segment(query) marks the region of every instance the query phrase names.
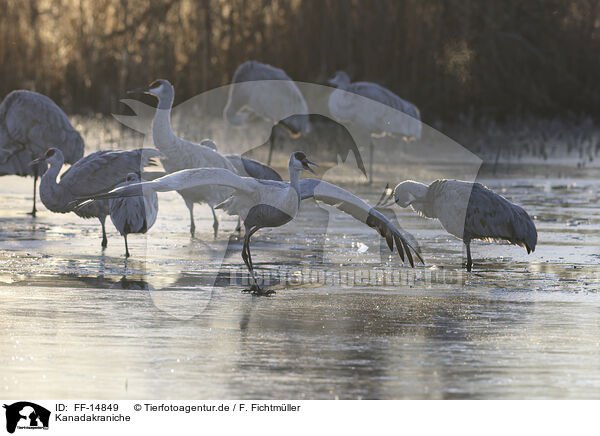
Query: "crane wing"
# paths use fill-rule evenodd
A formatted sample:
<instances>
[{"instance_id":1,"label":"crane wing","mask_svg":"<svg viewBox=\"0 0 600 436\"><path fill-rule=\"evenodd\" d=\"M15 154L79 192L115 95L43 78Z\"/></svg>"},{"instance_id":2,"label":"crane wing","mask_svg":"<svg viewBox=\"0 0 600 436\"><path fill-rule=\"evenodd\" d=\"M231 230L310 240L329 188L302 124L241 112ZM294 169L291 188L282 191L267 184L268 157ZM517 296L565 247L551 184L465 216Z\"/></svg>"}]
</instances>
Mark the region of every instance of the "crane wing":
<instances>
[{"instance_id":1,"label":"crane wing","mask_svg":"<svg viewBox=\"0 0 600 436\"><path fill-rule=\"evenodd\" d=\"M152 125L152 121L156 112L156 108L136 100L130 99L122 99L121 102L129 107L136 115L123 115L113 114L114 118L124 125L132 129L145 134L151 134Z\"/></svg>"},{"instance_id":2,"label":"crane wing","mask_svg":"<svg viewBox=\"0 0 600 436\"><path fill-rule=\"evenodd\" d=\"M378 211L359 198L344 189L329 183L315 179L305 179L300 181L301 199L313 198L318 201L334 206L340 210L352 216L356 219L375 229L385 238L389 248L393 251L394 243L401 258L404 262L404 254L405 252L409 262L414 268L414 263L411 250L415 253L419 260L424 263L417 243L414 237L407 232L394 226L391 221Z\"/></svg>"},{"instance_id":3,"label":"crane wing","mask_svg":"<svg viewBox=\"0 0 600 436\"><path fill-rule=\"evenodd\" d=\"M61 177L60 184L69 190L75 198L86 196L108 191L124 180L127 174L131 172L140 173L145 166L149 163L151 158L162 156L159 151L152 149L138 149L129 151L100 151L89 155L74 164Z\"/></svg>"},{"instance_id":4,"label":"crane wing","mask_svg":"<svg viewBox=\"0 0 600 436\"><path fill-rule=\"evenodd\" d=\"M274 169L255 160L235 155L226 156L240 175L252 177L257 179L281 181L283 180L279 174Z\"/></svg>"},{"instance_id":5,"label":"crane wing","mask_svg":"<svg viewBox=\"0 0 600 436\"><path fill-rule=\"evenodd\" d=\"M55 147L61 150L67 163L73 163L82 157L84 148L83 141L80 135L74 128L65 114L50 98L34 92L21 90L11 92L4 100L0 106L0 134L2 145L0 152L0 162L6 162L15 154L27 147L34 157L38 157L44 154L50 147Z\"/></svg>"},{"instance_id":6,"label":"crane wing","mask_svg":"<svg viewBox=\"0 0 600 436\"><path fill-rule=\"evenodd\" d=\"M523 246L529 252L534 251L537 241L537 231L533 222L526 211L478 183L473 183L470 195L468 208L465 219L465 231L473 237L483 239L504 239L513 244Z\"/></svg>"},{"instance_id":7,"label":"crane wing","mask_svg":"<svg viewBox=\"0 0 600 436\"><path fill-rule=\"evenodd\" d=\"M79 199L105 199L138 196L143 195L144 191L148 189L158 192L162 192L187 189L202 186L212 186L216 185L229 187L242 192L250 194L255 192L259 189L259 182L252 178L241 177L226 169L214 168L202 168L200 169L190 169L178 171L152 181L137 183L117 188L109 192L92 195L83 196Z\"/></svg>"}]
</instances>

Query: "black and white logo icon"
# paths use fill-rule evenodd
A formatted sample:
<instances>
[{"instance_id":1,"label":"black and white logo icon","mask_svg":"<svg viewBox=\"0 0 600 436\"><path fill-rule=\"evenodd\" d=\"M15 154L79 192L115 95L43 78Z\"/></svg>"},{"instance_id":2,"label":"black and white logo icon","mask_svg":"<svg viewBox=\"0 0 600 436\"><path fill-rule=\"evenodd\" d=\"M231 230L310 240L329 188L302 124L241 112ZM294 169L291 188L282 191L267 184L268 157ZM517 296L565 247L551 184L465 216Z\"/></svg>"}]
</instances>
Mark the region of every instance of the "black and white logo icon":
<instances>
[{"instance_id":1,"label":"black and white logo icon","mask_svg":"<svg viewBox=\"0 0 600 436\"><path fill-rule=\"evenodd\" d=\"M6 430L10 433L14 433L16 429L48 429L50 416L51 412L45 408L34 403L25 401L21 401L8 405L2 405L6 410Z\"/></svg>"}]
</instances>

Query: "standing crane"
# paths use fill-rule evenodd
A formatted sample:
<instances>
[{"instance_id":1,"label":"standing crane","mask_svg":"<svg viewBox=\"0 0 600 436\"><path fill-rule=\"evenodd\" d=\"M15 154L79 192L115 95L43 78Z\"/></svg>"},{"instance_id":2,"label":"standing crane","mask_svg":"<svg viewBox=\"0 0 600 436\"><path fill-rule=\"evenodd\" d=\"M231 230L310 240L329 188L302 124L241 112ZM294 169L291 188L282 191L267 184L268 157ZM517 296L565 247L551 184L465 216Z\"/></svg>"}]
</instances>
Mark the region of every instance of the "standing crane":
<instances>
[{"instance_id":1,"label":"standing crane","mask_svg":"<svg viewBox=\"0 0 600 436\"><path fill-rule=\"evenodd\" d=\"M156 220L158 211L158 200L156 192L150 191L141 196L128 198L118 198L109 200L109 211L111 220L114 226L124 238L125 246L125 257L129 257L127 235L133 233L139 233L144 234L152 227ZM128 173L125 181L115 187L125 186L136 183L144 182L136 172Z\"/></svg>"},{"instance_id":2,"label":"standing crane","mask_svg":"<svg viewBox=\"0 0 600 436\"><path fill-rule=\"evenodd\" d=\"M242 257L253 281L250 291L256 295L270 295L273 291L261 289L256 278L250 250L250 239L254 233L262 228L282 226L296 217L302 200L310 198L321 201L333 206L375 229L385 238L391 251L395 246L403 261L405 254L412 267L414 264L412 252L422 261L416 242L411 235L395 227L385 216L351 193L335 185L315 179L300 180L301 171L314 171L309 165L316 165L308 159L302 151L296 151L290 156L289 169L290 182L282 182L241 177L226 169L189 169L176 172L153 181L120 187L108 193L88 196L91 200L106 199L142 195L144 188L160 192L184 189L200 186L225 186L231 189L232 195L218 206L230 214L242 217L246 231L242 251Z\"/></svg>"},{"instance_id":3,"label":"standing crane","mask_svg":"<svg viewBox=\"0 0 600 436\"><path fill-rule=\"evenodd\" d=\"M233 125L243 125L248 119L252 113L269 121L275 125L280 124L293 136L309 133L311 129L306 101L297 86L283 70L257 61L247 61L240 65L235 71L224 111L224 118ZM271 135L267 165L270 165L274 146L273 138Z\"/></svg>"},{"instance_id":4,"label":"standing crane","mask_svg":"<svg viewBox=\"0 0 600 436\"><path fill-rule=\"evenodd\" d=\"M537 243L537 232L534 222L524 209L510 202L479 183L440 179L428 185L412 181L406 181L397 185L387 202L393 201L403 208L409 207L428 218L437 218L447 231L463 241L466 247L467 257L466 270L472 271L472 262L470 244L473 239L492 240L505 240L512 244L524 247L528 254L534 251Z\"/></svg>"},{"instance_id":5,"label":"standing crane","mask_svg":"<svg viewBox=\"0 0 600 436\"><path fill-rule=\"evenodd\" d=\"M151 158L160 156L161 153L153 149L139 149L128 151L99 151L82 158L74 164L63 174L57 183L57 177L64 163L64 157L61 151L55 148L50 148L43 157L33 161L33 165L46 164L50 165L42 177L40 185L40 198L45 206L53 212L60 213L73 212L83 218L98 218L102 227L102 247L106 248L107 244L105 225L106 218L111 211L107 201L95 202L78 208L77 198L109 190L122 182L129 172L139 172L149 163Z\"/></svg>"},{"instance_id":6,"label":"standing crane","mask_svg":"<svg viewBox=\"0 0 600 436\"><path fill-rule=\"evenodd\" d=\"M375 83L369 82L357 82L351 83L348 74L343 71L338 71L329 83L338 87L331 94L329 98L329 111L336 119L348 121L355 123L370 132L369 165L370 180L372 184L373 176L374 138L388 135L419 139L421 134L420 112L415 105L401 98L389 90ZM369 104L360 98L361 96L382 104Z\"/></svg>"},{"instance_id":7,"label":"standing crane","mask_svg":"<svg viewBox=\"0 0 600 436\"><path fill-rule=\"evenodd\" d=\"M36 216L36 194L38 177L45 171L45 167L38 165L29 165L31 161L42 157L50 147L58 148L63 155L66 163L72 164L81 159L84 153L84 143L82 137L74 128L65 114L50 98L35 92L23 90L17 90L9 93L0 105L0 175L33 176L34 180L32 216Z\"/></svg>"},{"instance_id":8,"label":"standing crane","mask_svg":"<svg viewBox=\"0 0 600 436\"><path fill-rule=\"evenodd\" d=\"M178 137L172 130L170 115L174 99L174 88L167 80L159 79L147 86L129 91L134 94L148 94L158 98L158 105L152 123L152 132L154 144L165 156L162 160L165 170L170 173L185 169L198 168L221 168L236 172L235 167L232 161L218 152L214 143L197 144ZM212 210L214 235L215 239L218 232L219 223L214 208L231 194L231 190L224 186L200 186L177 191L183 198L190 214L190 233L193 238L195 234L195 226L193 212L194 203L207 203ZM251 166L249 172L252 177L259 176L264 173L259 170L257 166ZM257 173L252 173L252 168L257 168Z\"/></svg>"}]
</instances>

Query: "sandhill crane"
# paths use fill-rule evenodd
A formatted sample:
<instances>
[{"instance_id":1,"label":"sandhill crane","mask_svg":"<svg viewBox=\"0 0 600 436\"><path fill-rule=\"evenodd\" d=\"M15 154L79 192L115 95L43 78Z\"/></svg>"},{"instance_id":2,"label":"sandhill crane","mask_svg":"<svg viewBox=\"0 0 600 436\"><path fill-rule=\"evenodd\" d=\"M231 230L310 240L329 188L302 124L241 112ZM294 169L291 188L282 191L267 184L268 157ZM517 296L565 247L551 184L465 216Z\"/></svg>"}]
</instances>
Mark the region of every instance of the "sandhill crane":
<instances>
[{"instance_id":1,"label":"sandhill crane","mask_svg":"<svg viewBox=\"0 0 600 436\"><path fill-rule=\"evenodd\" d=\"M257 179L281 181L283 180L277 171L266 165L254 160L237 155L226 155L225 157L228 159L235 169L236 174L245 177L252 177ZM199 142L202 145L218 151L216 143L210 139L205 139ZM240 219L238 217L238 224L235 231L241 231ZM166 173L162 173L159 177L166 175ZM153 177L152 177L153 180L158 177Z\"/></svg>"},{"instance_id":2,"label":"sandhill crane","mask_svg":"<svg viewBox=\"0 0 600 436\"><path fill-rule=\"evenodd\" d=\"M166 171L170 173L185 169L198 168L221 168L236 172L232 162L213 148L187 141L175 135L171 126L170 114L174 98L174 87L166 80L160 79L155 81L148 86L129 91L129 93L142 93L155 96L159 101L152 124L152 133L155 146L167 157L163 161L163 165ZM200 186L177 191L183 197L190 214L190 233L194 238L195 228L193 212L194 203L207 203L211 209L213 216L213 223L214 235L216 239L219 224L214 208L231 194L231 189L225 186Z\"/></svg>"},{"instance_id":3,"label":"sandhill crane","mask_svg":"<svg viewBox=\"0 0 600 436\"><path fill-rule=\"evenodd\" d=\"M127 235L131 233L145 233L152 227L156 220L158 211L158 200L156 192L152 191L148 191L142 196L127 198L117 198L109 200L109 209L111 221L115 227L124 238L125 246L125 258L130 256L128 248ZM116 187L126 186L135 183L144 182L137 173L133 172L128 174L125 181Z\"/></svg>"},{"instance_id":4,"label":"sandhill crane","mask_svg":"<svg viewBox=\"0 0 600 436\"><path fill-rule=\"evenodd\" d=\"M295 115L288 118L292 119L303 117L307 117L311 126L310 131L306 134L291 138L286 129L279 124L273 126L268 141L243 155L248 156L264 155L266 148L268 153L277 148L289 152L300 149L311 155L317 155L321 163L321 168L323 172L330 168L337 166L339 161L346 161L349 155L353 155L359 170L367 177L367 174L361 154L354 139L346 127L326 116L319 114L311 114L307 115Z\"/></svg>"},{"instance_id":5,"label":"sandhill crane","mask_svg":"<svg viewBox=\"0 0 600 436\"><path fill-rule=\"evenodd\" d=\"M83 218L98 218L102 226L102 247L107 247L107 241L105 227L105 221L110 211L107 201L96 202L78 208L76 198L109 190L122 182L129 172L139 172L149 163L151 158L161 156L161 153L153 149L139 149L128 151L99 151L82 158L74 164L62 175L59 183L57 183L57 177L64 163L64 157L61 151L55 148L50 148L43 157L31 163L38 164L45 162L49 167L42 177L40 185L40 198L45 206L53 212L62 213L73 212Z\"/></svg>"},{"instance_id":6,"label":"sandhill crane","mask_svg":"<svg viewBox=\"0 0 600 436\"><path fill-rule=\"evenodd\" d=\"M36 216L36 202L37 178L46 170L38 165L29 165L31 161L43 156L50 147L58 148L62 152L65 162L71 164L81 159L84 153L84 143L79 133L74 129L66 115L50 98L35 92L23 90L19 90L10 92L0 105L0 175L34 176L34 180L32 216Z\"/></svg>"},{"instance_id":7,"label":"sandhill crane","mask_svg":"<svg viewBox=\"0 0 600 436\"><path fill-rule=\"evenodd\" d=\"M389 90L375 83L369 82L357 82L351 83L348 75L343 71L338 71L329 83L338 87L330 95L328 104L330 113L337 119L349 121L358 124L370 132L371 136L369 152L370 158L370 181L373 181L373 158L374 152L373 137L388 135L397 135L407 138L420 139L421 132L420 112L415 105L401 98ZM372 105L359 98L364 97L382 104Z\"/></svg>"},{"instance_id":8,"label":"sandhill crane","mask_svg":"<svg viewBox=\"0 0 600 436\"><path fill-rule=\"evenodd\" d=\"M310 166L315 164L308 160L302 151L292 153L289 162L290 182L268 181L239 176L225 169L193 169L183 170L152 181L122 187L105 194L88 197L92 199L105 199L141 195L144 188L160 192L184 189L199 186L228 186L232 191L232 195L218 206L231 215L237 215L243 218L246 231L242 251L242 257L253 281L250 291L257 295L267 295L273 292L261 289L256 279L250 251L250 239L255 232L264 227L279 227L294 219L299 209L301 200L312 198L334 206L369 226L374 228L385 238L391 251L395 246L403 261L405 253L412 267L415 267L411 250L422 261L416 242L411 235L397 228L382 214L349 192L335 185L315 179L300 180L300 172L305 171L315 172Z\"/></svg>"},{"instance_id":9,"label":"sandhill crane","mask_svg":"<svg viewBox=\"0 0 600 436\"><path fill-rule=\"evenodd\" d=\"M121 123L135 130L145 134L152 133L152 121L156 112L155 108L136 100L125 99L121 101L132 109L137 114L133 116L127 115L112 115ZM233 154L225 156L235 168L239 175L268 180L282 180L281 176L272 168L248 157ZM141 176L147 180L151 180L168 174L164 172L146 172ZM208 147L216 151L219 151L215 142L211 139L207 139L200 140L200 145ZM172 114L182 110L182 108L172 108ZM149 120L148 124L145 120ZM149 125L150 129L146 126Z\"/></svg>"},{"instance_id":10,"label":"sandhill crane","mask_svg":"<svg viewBox=\"0 0 600 436\"><path fill-rule=\"evenodd\" d=\"M228 99L224 111L224 118L233 125L243 125L248 119L253 114L277 124L284 125L291 135L305 134L309 133L311 129L309 120L307 116L291 117L300 114L308 115L308 107L302 94L296 85L282 69L256 61L247 61L240 65L236 70L233 77ZM274 145L271 140L267 162L267 165L271 164L272 154Z\"/></svg>"},{"instance_id":11,"label":"sandhill crane","mask_svg":"<svg viewBox=\"0 0 600 436\"><path fill-rule=\"evenodd\" d=\"M505 240L512 244L524 247L528 254L534 251L537 243L537 231L533 221L524 209L510 202L479 183L474 183L463 181L441 179L427 185L412 181L406 181L397 185L393 192L393 201L402 207L409 207L428 218L437 218L445 229L451 234L462 240L466 246L467 256L466 270L471 272L472 264L470 245L472 239L493 240Z\"/></svg>"}]
</instances>

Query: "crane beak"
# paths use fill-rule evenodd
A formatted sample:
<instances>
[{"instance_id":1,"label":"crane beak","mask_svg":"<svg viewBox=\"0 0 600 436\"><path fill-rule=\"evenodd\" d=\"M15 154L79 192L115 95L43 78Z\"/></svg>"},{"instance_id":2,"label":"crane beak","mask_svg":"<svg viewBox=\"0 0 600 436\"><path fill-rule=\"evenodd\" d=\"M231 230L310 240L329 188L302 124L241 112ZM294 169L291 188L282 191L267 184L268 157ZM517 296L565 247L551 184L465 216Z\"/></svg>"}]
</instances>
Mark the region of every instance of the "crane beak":
<instances>
[{"instance_id":1,"label":"crane beak","mask_svg":"<svg viewBox=\"0 0 600 436\"><path fill-rule=\"evenodd\" d=\"M315 167L319 167L319 165L307 159L304 159L302 162L304 169L307 170L316 175L316 173L309 165L309 164L315 166Z\"/></svg>"},{"instance_id":2,"label":"crane beak","mask_svg":"<svg viewBox=\"0 0 600 436\"><path fill-rule=\"evenodd\" d=\"M28 164L30 166L32 166L45 162L45 158L37 158L39 159L35 159Z\"/></svg>"},{"instance_id":3,"label":"crane beak","mask_svg":"<svg viewBox=\"0 0 600 436\"><path fill-rule=\"evenodd\" d=\"M129 91L128 89L127 94L144 94L148 92L150 88L147 86L143 87L137 88L130 90Z\"/></svg>"}]
</instances>

